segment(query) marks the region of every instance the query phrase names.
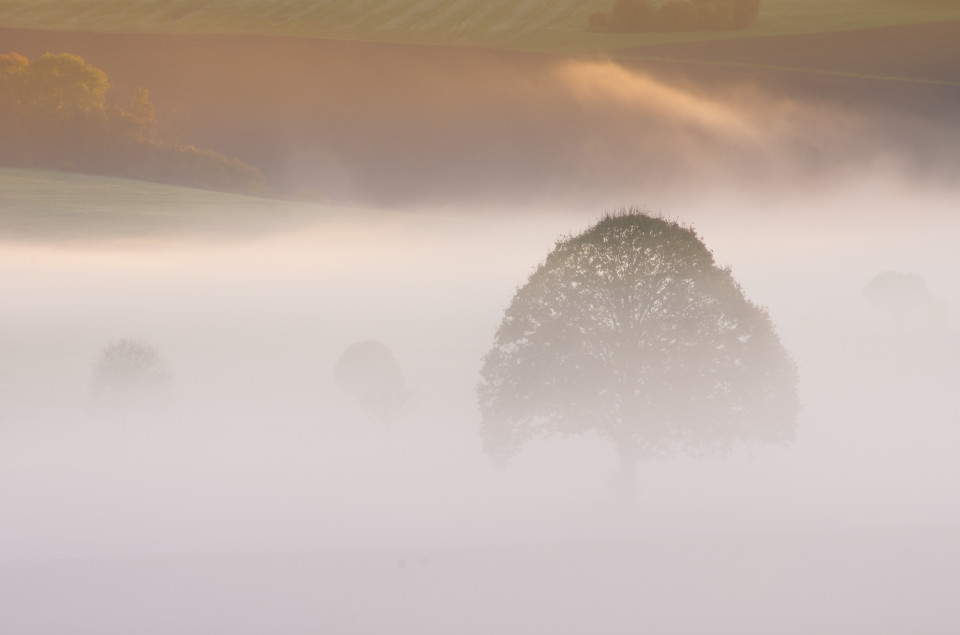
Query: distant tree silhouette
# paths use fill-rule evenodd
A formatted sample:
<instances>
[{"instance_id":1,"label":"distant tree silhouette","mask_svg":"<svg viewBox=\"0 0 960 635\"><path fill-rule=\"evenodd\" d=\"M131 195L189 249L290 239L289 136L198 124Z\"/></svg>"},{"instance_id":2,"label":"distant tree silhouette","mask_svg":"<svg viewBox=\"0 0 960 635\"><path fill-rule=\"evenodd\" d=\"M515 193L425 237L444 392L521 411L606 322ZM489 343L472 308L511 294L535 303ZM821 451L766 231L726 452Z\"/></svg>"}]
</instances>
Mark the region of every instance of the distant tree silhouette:
<instances>
[{"instance_id":1,"label":"distant tree silhouette","mask_svg":"<svg viewBox=\"0 0 960 635\"><path fill-rule=\"evenodd\" d=\"M333 370L335 381L341 390L355 399L358 404L370 418L386 424L396 417L407 398L403 371L389 348L379 341L369 340L352 344L342 353Z\"/></svg>"},{"instance_id":2,"label":"distant tree silhouette","mask_svg":"<svg viewBox=\"0 0 960 635\"><path fill-rule=\"evenodd\" d=\"M888 316L901 330L909 325L925 327L934 326L942 307L930 291L921 276L893 271L886 271L877 275L866 284L863 291L864 296L872 307Z\"/></svg>"},{"instance_id":3,"label":"distant tree silhouette","mask_svg":"<svg viewBox=\"0 0 960 635\"><path fill-rule=\"evenodd\" d=\"M10 78L18 74L29 64L29 60L25 56L15 53L9 54L0 54L0 79Z\"/></svg>"},{"instance_id":4,"label":"distant tree silhouette","mask_svg":"<svg viewBox=\"0 0 960 635\"><path fill-rule=\"evenodd\" d=\"M97 405L105 409L125 414L146 411L168 406L171 395L171 375L166 364L155 348L141 341L123 338L109 343L102 350L93 367L92 395Z\"/></svg>"},{"instance_id":5,"label":"distant tree silhouette","mask_svg":"<svg viewBox=\"0 0 960 635\"><path fill-rule=\"evenodd\" d=\"M12 124L18 123L17 118L18 113L17 108L18 101L15 86L16 79L29 64L29 60L21 55L15 53L11 54L0 55L0 161L14 153L13 147L17 141L19 134Z\"/></svg>"},{"instance_id":6,"label":"distant tree silhouette","mask_svg":"<svg viewBox=\"0 0 960 635\"><path fill-rule=\"evenodd\" d=\"M798 406L795 367L779 340L768 314L746 299L728 269L720 268L693 229L633 210L609 216L582 234L563 238L515 295L496 334L492 349L484 357L478 393L485 450L498 461L508 459L527 440L544 435L595 432L613 442L620 458L620 484L625 497L632 496L637 462L685 451L700 454L723 454L739 441L787 442L793 437Z\"/></svg>"},{"instance_id":7,"label":"distant tree silhouette","mask_svg":"<svg viewBox=\"0 0 960 635\"><path fill-rule=\"evenodd\" d=\"M138 87L135 92L129 109L125 110L118 108L112 109L111 113L114 126L118 128L118 132L122 135L134 139L140 143L148 142L155 139L157 127L155 108L149 98L149 91Z\"/></svg>"},{"instance_id":8,"label":"distant tree silhouette","mask_svg":"<svg viewBox=\"0 0 960 635\"><path fill-rule=\"evenodd\" d=\"M149 98L149 90L142 88L137 88L135 92L130 110L131 114L139 120L143 121L151 126L155 126L155 108Z\"/></svg>"}]
</instances>

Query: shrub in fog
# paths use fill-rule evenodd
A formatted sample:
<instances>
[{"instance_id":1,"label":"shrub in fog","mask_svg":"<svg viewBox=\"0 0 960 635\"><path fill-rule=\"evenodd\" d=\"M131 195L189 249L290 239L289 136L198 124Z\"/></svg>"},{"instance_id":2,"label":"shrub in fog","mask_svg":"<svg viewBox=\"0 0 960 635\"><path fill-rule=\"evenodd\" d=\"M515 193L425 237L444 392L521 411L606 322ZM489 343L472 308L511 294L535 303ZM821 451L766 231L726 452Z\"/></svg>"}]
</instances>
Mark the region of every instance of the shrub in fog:
<instances>
[{"instance_id":1,"label":"shrub in fog","mask_svg":"<svg viewBox=\"0 0 960 635\"><path fill-rule=\"evenodd\" d=\"M97 405L120 412L151 410L168 405L171 399L172 377L165 362L155 348L144 342L132 339L119 339L108 344L103 348L93 367L92 395Z\"/></svg>"},{"instance_id":2,"label":"shrub in fog","mask_svg":"<svg viewBox=\"0 0 960 635\"><path fill-rule=\"evenodd\" d=\"M932 327L943 321L942 306L929 290L923 278L915 274L909 274L892 271L886 271L877 275L866 284L863 291L864 296L871 307L887 316L901 329L911 326L923 328Z\"/></svg>"},{"instance_id":3,"label":"shrub in fog","mask_svg":"<svg viewBox=\"0 0 960 635\"><path fill-rule=\"evenodd\" d=\"M386 424L397 416L406 400L407 395L403 371L389 348L379 341L369 340L352 344L346 348L336 363L333 372L336 383L343 392L351 396L370 418Z\"/></svg>"},{"instance_id":4,"label":"shrub in fog","mask_svg":"<svg viewBox=\"0 0 960 635\"><path fill-rule=\"evenodd\" d=\"M580 235L564 237L513 297L483 363L478 393L485 450L497 460L506 460L527 441L544 435L595 432L613 442L620 459L620 482L625 497L632 493L637 462L685 451L696 454L725 454L739 441L787 442L793 437L799 405L796 389L797 373L766 312L745 298L729 269L718 267L694 229L632 210L608 216Z\"/></svg>"}]
</instances>

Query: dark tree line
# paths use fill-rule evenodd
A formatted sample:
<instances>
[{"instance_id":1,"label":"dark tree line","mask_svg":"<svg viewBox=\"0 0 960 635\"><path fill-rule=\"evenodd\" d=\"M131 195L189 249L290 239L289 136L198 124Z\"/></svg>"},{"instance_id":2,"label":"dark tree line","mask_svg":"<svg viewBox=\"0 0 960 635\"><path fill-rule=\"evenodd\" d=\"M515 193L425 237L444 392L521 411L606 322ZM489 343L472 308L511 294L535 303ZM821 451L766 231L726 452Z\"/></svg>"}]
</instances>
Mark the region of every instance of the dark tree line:
<instances>
[{"instance_id":1,"label":"dark tree line","mask_svg":"<svg viewBox=\"0 0 960 635\"><path fill-rule=\"evenodd\" d=\"M665 4L656 5L647 0L615 0L611 10L594 13L589 20L590 30L612 32L650 32L734 30L746 28L756 20L759 12L760 0L668 0Z\"/></svg>"},{"instance_id":2,"label":"dark tree line","mask_svg":"<svg viewBox=\"0 0 960 635\"><path fill-rule=\"evenodd\" d=\"M52 169L95 174L105 174L227 191L258 193L265 189L263 176L254 168L214 152L164 142L157 137L156 115L147 90L138 88L127 108L109 105L106 98L109 82L105 73L76 55L48 53L32 61L20 54L0 55L0 165Z\"/></svg>"}]
</instances>

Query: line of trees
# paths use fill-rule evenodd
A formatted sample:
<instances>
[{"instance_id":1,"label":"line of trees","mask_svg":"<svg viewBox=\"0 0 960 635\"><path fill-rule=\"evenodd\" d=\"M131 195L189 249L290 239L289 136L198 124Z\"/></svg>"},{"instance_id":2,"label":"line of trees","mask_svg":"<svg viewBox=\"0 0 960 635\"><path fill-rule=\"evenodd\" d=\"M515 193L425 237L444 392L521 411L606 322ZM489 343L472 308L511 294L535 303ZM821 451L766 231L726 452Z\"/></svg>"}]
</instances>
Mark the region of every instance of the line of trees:
<instances>
[{"instance_id":1,"label":"line of trees","mask_svg":"<svg viewBox=\"0 0 960 635\"><path fill-rule=\"evenodd\" d=\"M261 193L266 190L263 176L257 169L212 151L164 142L157 137L156 113L147 90L138 88L127 108L107 104L109 82L106 74L76 55L48 53L33 61L16 53L0 55L0 165L42 168L97 174L108 174L203 188L246 193Z\"/></svg>"},{"instance_id":2,"label":"line of trees","mask_svg":"<svg viewBox=\"0 0 960 635\"><path fill-rule=\"evenodd\" d=\"M647 0L615 0L611 10L594 13L589 20L590 30L609 32L651 32L736 30L745 28L753 23L759 14L760 0L671 0L659 5Z\"/></svg>"}]
</instances>

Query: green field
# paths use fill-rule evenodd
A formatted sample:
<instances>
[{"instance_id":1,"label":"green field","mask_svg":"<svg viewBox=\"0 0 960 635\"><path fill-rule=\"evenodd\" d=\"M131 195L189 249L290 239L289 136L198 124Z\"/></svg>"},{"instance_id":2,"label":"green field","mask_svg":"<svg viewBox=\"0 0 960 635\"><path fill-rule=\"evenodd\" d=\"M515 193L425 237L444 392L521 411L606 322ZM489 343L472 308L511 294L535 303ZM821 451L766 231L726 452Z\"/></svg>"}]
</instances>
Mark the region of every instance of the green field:
<instances>
[{"instance_id":1,"label":"green field","mask_svg":"<svg viewBox=\"0 0 960 635\"><path fill-rule=\"evenodd\" d=\"M0 237L4 240L63 240L148 238L175 235L232 238L261 233L310 223L343 209L309 204L302 204L110 177L35 170L0 168Z\"/></svg>"},{"instance_id":2,"label":"green field","mask_svg":"<svg viewBox=\"0 0 960 635\"><path fill-rule=\"evenodd\" d=\"M759 21L745 31L718 33L615 35L589 33L584 30L590 13L610 8L613 0L0 0L0 27L101 32L154 32L192 34L253 34L413 43L478 45L512 49L577 53L599 53L629 46L748 36L754 37L824 32L881 26L960 19L960 4L954 0L763 0Z\"/></svg>"}]
</instances>

